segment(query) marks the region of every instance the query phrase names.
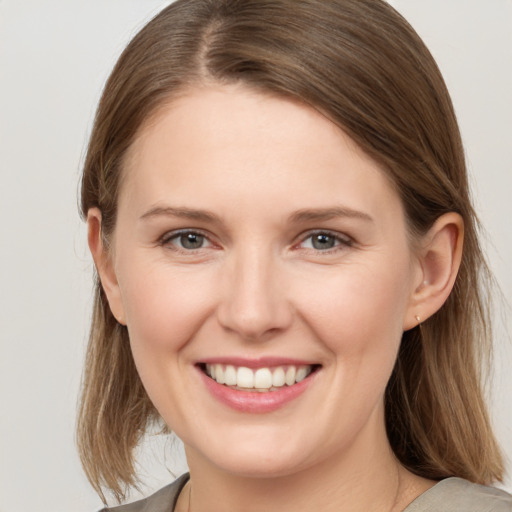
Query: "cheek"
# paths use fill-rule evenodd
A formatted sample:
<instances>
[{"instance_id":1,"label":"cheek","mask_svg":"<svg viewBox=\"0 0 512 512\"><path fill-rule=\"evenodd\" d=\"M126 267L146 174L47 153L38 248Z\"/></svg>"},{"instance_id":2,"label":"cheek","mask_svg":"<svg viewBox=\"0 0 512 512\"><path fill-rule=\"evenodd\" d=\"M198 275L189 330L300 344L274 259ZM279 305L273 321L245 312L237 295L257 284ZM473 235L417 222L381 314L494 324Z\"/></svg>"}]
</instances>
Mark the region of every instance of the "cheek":
<instances>
[{"instance_id":1,"label":"cheek","mask_svg":"<svg viewBox=\"0 0 512 512\"><path fill-rule=\"evenodd\" d=\"M171 271L169 266L159 261L155 263L146 260L137 265L133 262L121 270L119 283L121 288L132 353L138 373L151 400L168 425L176 426L175 422L186 414L183 401L180 397L187 396L188 391L185 384L187 373L187 346L210 315L212 299L211 279L207 280L201 271L185 272L175 268Z\"/></svg>"},{"instance_id":2,"label":"cheek","mask_svg":"<svg viewBox=\"0 0 512 512\"><path fill-rule=\"evenodd\" d=\"M163 262L152 263L146 261L139 265L132 265L121 273L120 284L132 346L142 345L157 352L172 351L178 350L187 343L209 314L212 293L208 291L209 281L200 270L193 272L177 269L170 270Z\"/></svg>"},{"instance_id":3,"label":"cheek","mask_svg":"<svg viewBox=\"0 0 512 512\"><path fill-rule=\"evenodd\" d=\"M404 278L407 274L407 264L394 263L390 260L389 265L357 265L340 268L324 279L320 278L307 284L300 295L304 298L302 309L309 325L314 329L316 335L333 352L347 357L352 356L359 357L364 353L394 359L403 331L403 323L409 299L409 287Z\"/></svg>"}]
</instances>

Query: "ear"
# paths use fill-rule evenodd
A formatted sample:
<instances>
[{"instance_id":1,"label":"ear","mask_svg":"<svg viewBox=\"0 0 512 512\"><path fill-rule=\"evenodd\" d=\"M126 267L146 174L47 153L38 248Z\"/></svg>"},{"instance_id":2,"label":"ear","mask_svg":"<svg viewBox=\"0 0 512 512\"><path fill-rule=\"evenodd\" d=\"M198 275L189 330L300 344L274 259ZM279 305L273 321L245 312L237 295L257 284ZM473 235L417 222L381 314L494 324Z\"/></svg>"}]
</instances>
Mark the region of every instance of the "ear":
<instances>
[{"instance_id":1,"label":"ear","mask_svg":"<svg viewBox=\"0 0 512 512\"><path fill-rule=\"evenodd\" d=\"M447 299L452 289L461 263L464 233L464 225L462 217L458 213L450 212L439 217L425 236L420 240L418 252L418 273L404 323L404 330L411 329L431 316L440 309Z\"/></svg>"},{"instance_id":2,"label":"ear","mask_svg":"<svg viewBox=\"0 0 512 512\"><path fill-rule=\"evenodd\" d=\"M116 275L111 253L105 247L102 235L102 216L101 211L97 208L90 208L87 215L88 237L88 244L104 291L106 295L113 315L120 324L126 325L125 320L125 313L119 286Z\"/></svg>"}]
</instances>

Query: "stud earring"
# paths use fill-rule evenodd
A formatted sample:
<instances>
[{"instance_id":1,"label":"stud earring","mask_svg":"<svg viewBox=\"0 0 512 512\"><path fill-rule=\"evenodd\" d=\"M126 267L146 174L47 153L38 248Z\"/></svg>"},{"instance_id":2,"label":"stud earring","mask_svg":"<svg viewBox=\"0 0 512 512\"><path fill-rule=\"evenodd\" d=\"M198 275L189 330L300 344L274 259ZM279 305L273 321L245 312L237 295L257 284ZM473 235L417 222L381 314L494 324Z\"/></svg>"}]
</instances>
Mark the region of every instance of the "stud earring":
<instances>
[{"instance_id":1,"label":"stud earring","mask_svg":"<svg viewBox=\"0 0 512 512\"><path fill-rule=\"evenodd\" d=\"M122 326L126 326L126 324L125 320L123 316L118 316L120 317L114 317L118 324Z\"/></svg>"}]
</instances>

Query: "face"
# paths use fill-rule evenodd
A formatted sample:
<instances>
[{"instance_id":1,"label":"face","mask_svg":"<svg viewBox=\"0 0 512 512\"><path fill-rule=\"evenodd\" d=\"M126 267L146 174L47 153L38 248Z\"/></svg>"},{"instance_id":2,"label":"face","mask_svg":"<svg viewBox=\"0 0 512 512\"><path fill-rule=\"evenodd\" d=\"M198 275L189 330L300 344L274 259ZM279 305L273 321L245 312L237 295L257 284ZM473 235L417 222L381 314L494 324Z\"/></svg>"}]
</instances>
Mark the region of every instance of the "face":
<instances>
[{"instance_id":1,"label":"face","mask_svg":"<svg viewBox=\"0 0 512 512\"><path fill-rule=\"evenodd\" d=\"M126 323L137 368L148 394L165 421L183 439L190 459L241 475L284 475L363 450L371 451L385 439L383 395L396 358L402 332L411 319L411 295L418 282L417 264L409 243L402 204L379 166L361 151L346 134L316 111L290 101L256 93L240 86L193 89L160 111L132 146L124 172L112 252L113 286L109 296L113 312Z\"/></svg>"}]
</instances>

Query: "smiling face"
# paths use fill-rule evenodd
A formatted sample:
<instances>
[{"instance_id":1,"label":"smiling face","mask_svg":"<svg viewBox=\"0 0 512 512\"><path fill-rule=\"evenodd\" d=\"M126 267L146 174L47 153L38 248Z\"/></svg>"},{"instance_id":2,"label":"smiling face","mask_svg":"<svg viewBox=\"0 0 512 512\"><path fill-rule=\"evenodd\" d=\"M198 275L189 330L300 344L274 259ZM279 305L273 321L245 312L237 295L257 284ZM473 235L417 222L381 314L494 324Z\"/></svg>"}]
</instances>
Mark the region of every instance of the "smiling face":
<instances>
[{"instance_id":1,"label":"smiling face","mask_svg":"<svg viewBox=\"0 0 512 512\"><path fill-rule=\"evenodd\" d=\"M414 324L411 296L421 280L419 267L410 246L401 202L379 166L361 151L341 130L314 110L290 101L256 93L239 86L193 89L166 107L142 132L129 152L120 197L110 270L101 274L114 315L127 325L136 366L150 398L168 425L184 440L191 465L199 460L227 471L247 475L285 475L325 462L335 457L372 456L386 444L383 394L394 364L403 330Z\"/></svg>"}]
</instances>

